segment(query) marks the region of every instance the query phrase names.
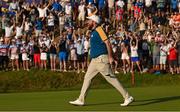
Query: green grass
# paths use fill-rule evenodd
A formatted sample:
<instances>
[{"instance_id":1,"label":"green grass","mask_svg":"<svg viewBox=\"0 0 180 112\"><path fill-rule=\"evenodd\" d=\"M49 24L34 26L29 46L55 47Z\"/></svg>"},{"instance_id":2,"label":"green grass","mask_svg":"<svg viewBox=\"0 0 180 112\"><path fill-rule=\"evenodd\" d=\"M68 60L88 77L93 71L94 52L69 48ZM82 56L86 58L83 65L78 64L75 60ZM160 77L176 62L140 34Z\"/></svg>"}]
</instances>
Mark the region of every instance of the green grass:
<instances>
[{"instance_id":1,"label":"green grass","mask_svg":"<svg viewBox=\"0 0 180 112\"><path fill-rule=\"evenodd\" d=\"M68 101L76 99L76 98L79 94L79 90L77 91L65 91L45 92L41 92L19 93L4 93L0 94L0 110L3 111L9 111L13 110L18 111L51 111L55 110L68 111L99 111L97 110L106 111L129 111L127 110L134 111L146 110L153 111L153 110L160 111L164 111L166 110L171 111L176 110L180 110L180 86L152 86L150 87L139 87L129 88L128 91L134 96L135 100L130 106L126 107L121 107L120 105L123 101L121 96L116 90L112 88L108 89L91 89L88 94L86 102L86 106L75 106L68 104Z\"/></svg>"},{"instance_id":2,"label":"green grass","mask_svg":"<svg viewBox=\"0 0 180 112\"><path fill-rule=\"evenodd\" d=\"M51 72L50 70L46 71L34 69L33 68L30 72L24 71L22 70L18 72L17 71L1 72L0 73L0 93L13 92L35 91L46 91L65 90L75 90L80 89L84 78L84 74L78 74L74 72L61 73L59 72ZM168 85L180 85L180 75L174 75L166 74L162 75L146 74L135 74L135 84L133 87L141 87L154 86L159 85L157 86ZM110 87L102 76L99 74L93 79L92 83L92 87L95 88L108 88ZM132 87L131 81L131 74L123 75L121 72L120 74L116 74L119 80L123 83L125 87Z\"/></svg>"}]
</instances>

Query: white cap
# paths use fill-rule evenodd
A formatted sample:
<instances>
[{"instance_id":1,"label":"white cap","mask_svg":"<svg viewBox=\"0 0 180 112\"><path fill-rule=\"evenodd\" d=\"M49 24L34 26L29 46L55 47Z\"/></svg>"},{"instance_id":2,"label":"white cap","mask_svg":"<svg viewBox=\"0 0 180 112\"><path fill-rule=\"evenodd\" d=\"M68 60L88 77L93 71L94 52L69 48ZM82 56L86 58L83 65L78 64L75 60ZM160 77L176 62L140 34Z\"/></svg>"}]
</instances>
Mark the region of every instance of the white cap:
<instances>
[{"instance_id":1,"label":"white cap","mask_svg":"<svg viewBox=\"0 0 180 112\"><path fill-rule=\"evenodd\" d=\"M22 40L22 44L25 44L27 42L23 41Z\"/></svg>"},{"instance_id":2,"label":"white cap","mask_svg":"<svg viewBox=\"0 0 180 112\"><path fill-rule=\"evenodd\" d=\"M96 15L92 15L86 18L94 21L99 24L100 22L100 18Z\"/></svg>"},{"instance_id":3,"label":"white cap","mask_svg":"<svg viewBox=\"0 0 180 112\"><path fill-rule=\"evenodd\" d=\"M81 41L80 37L77 41Z\"/></svg>"},{"instance_id":4,"label":"white cap","mask_svg":"<svg viewBox=\"0 0 180 112\"><path fill-rule=\"evenodd\" d=\"M160 34L159 30L156 34Z\"/></svg>"}]
</instances>

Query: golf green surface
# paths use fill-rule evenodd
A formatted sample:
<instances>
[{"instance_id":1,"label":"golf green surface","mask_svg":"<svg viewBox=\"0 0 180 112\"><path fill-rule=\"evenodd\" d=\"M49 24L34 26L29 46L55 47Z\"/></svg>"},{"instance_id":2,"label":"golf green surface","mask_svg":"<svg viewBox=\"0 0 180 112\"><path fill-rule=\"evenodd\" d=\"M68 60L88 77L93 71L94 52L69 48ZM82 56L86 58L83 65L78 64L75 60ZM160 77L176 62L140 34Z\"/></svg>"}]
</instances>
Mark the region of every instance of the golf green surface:
<instances>
[{"instance_id":1,"label":"golf green surface","mask_svg":"<svg viewBox=\"0 0 180 112\"><path fill-rule=\"evenodd\" d=\"M0 110L3 111L12 111L10 110L19 111L52 111L56 110L63 111L100 111L98 110L105 111L146 111L144 110L153 111L163 111L167 110L169 111L176 110L180 110L180 86L159 86L155 87L140 87L128 88L128 90L135 99L135 100L132 104L127 107L121 107L120 105L123 101L122 97L121 96L114 88L106 89L90 89L89 93L86 100L86 105L84 106L74 106L67 103L71 100L75 100L79 94L80 91L63 91L45 92L41 92L19 93L8 93L4 94L4 93L0 94Z\"/></svg>"}]
</instances>

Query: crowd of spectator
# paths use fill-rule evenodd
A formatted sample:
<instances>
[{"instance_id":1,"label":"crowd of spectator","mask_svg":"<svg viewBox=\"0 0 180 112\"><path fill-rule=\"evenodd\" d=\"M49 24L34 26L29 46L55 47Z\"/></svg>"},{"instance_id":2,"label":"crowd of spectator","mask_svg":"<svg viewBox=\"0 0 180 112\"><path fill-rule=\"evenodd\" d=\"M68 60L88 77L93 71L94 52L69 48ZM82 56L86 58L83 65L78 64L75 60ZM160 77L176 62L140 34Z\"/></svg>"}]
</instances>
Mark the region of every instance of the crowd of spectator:
<instances>
[{"instance_id":1,"label":"crowd of spectator","mask_svg":"<svg viewBox=\"0 0 180 112\"><path fill-rule=\"evenodd\" d=\"M1 0L0 3L0 71L17 70L23 69L28 71L33 68L48 70L49 68L53 71L61 71L66 72L68 71L85 72L88 66L90 60L89 55L91 32L86 26L86 17L95 14L100 16L101 20L101 24L109 38L112 46L115 62L112 66L115 73L123 72L125 74L129 72L137 71L141 73L150 71L156 74L165 73L180 74L180 0Z\"/></svg>"}]
</instances>

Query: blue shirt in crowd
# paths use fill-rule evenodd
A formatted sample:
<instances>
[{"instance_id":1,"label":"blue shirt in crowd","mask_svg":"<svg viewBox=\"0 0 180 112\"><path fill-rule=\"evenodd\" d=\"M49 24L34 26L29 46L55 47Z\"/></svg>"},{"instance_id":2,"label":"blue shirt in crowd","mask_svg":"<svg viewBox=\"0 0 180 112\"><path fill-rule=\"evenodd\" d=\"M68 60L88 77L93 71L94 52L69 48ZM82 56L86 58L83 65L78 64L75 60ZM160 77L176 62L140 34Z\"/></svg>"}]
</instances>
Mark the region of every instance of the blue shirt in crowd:
<instances>
[{"instance_id":1,"label":"blue shirt in crowd","mask_svg":"<svg viewBox=\"0 0 180 112\"><path fill-rule=\"evenodd\" d=\"M58 2L54 2L52 5L53 10L56 11L62 11L62 7Z\"/></svg>"},{"instance_id":2,"label":"blue shirt in crowd","mask_svg":"<svg viewBox=\"0 0 180 112\"><path fill-rule=\"evenodd\" d=\"M36 30L42 30L43 28L43 22L40 20L38 20L35 22Z\"/></svg>"},{"instance_id":3,"label":"blue shirt in crowd","mask_svg":"<svg viewBox=\"0 0 180 112\"><path fill-rule=\"evenodd\" d=\"M171 7L172 9L176 9L178 4L178 0L171 0Z\"/></svg>"}]
</instances>

